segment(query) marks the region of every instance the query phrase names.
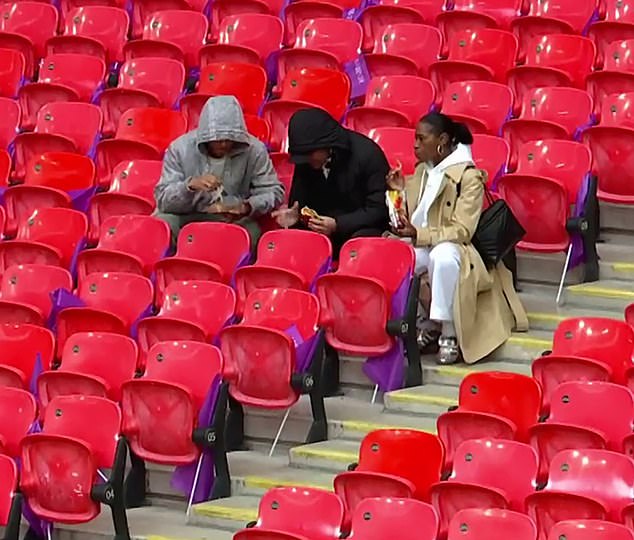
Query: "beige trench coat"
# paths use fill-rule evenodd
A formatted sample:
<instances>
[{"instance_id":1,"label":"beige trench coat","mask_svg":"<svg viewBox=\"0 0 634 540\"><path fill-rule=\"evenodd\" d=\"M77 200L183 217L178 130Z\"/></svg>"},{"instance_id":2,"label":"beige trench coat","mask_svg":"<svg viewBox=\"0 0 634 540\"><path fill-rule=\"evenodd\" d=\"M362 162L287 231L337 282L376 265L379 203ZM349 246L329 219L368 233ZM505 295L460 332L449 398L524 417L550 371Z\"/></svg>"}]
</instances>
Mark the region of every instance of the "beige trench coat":
<instances>
[{"instance_id":1,"label":"beige trench coat","mask_svg":"<svg viewBox=\"0 0 634 540\"><path fill-rule=\"evenodd\" d=\"M477 251L470 242L477 226L483 202L486 173L476 168L467 168L467 164L456 164L446 169L437 197L429 209L427 227L417 229L416 247L431 247L447 241L459 244L461 253L461 272L453 306L454 322L465 363L473 363L483 358L500 346L510 337L512 330L523 331L528 330L528 318L513 285L511 272L500 262L495 269L488 271ZM420 200L426 179L426 173L423 166L419 164L413 176L408 177L405 190L408 214L412 215ZM457 186L461 184L459 198Z\"/></svg>"}]
</instances>

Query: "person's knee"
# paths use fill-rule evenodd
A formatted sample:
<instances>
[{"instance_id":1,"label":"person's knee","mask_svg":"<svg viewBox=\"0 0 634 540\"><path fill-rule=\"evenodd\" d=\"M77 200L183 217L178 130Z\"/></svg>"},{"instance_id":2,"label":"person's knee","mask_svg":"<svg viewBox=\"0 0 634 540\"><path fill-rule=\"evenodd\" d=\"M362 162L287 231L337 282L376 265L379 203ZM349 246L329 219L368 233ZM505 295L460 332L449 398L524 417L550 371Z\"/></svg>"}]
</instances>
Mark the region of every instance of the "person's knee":
<instances>
[{"instance_id":1,"label":"person's knee","mask_svg":"<svg viewBox=\"0 0 634 540\"><path fill-rule=\"evenodd\" d=\"M459 270L460 266L460 255L455 245L447 242L439 244L432 249L429 255L430 261L430 266L434 268L434 271L446 272L452 270Z\"/></svg>"},{"instance_id":2,"label":"person's knee","mask_svg":"<svg viewBox=\"0 0 634 540\"><path fill-rule=\"evenodd\" d=\"M372 237L382 237L385 231L378 228L363 228L365 229L360 229L356 231L351 234L351 238Z\"/></svg>"}]
</instances>

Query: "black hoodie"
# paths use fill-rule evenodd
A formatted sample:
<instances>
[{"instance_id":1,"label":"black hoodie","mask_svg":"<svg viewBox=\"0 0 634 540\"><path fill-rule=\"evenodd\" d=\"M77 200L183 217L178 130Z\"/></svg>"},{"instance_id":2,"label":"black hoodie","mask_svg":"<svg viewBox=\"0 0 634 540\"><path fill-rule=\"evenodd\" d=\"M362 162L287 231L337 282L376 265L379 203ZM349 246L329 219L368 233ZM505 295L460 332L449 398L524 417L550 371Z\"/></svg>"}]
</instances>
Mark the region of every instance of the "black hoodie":
<instances>
[{"instance_id":1,"label":"black hoodie","mask_svg":"<svg viewBox=\"0 0 634 540\"><path fill-rule=\"evenodd\" d=\"M388 214L385 202L386 176L389 171L389 164L381 148L368 137L344 128L332 116L320 109L311 108L298 111L291 117L289 125L289 151L290 155L305 154L318 149L331 149L332 155L329 165L329 173L327 179L322 169L316 170L305 164L295 166L289 201L291 205L297 201L300 208L307 205L321 215L334 217L338 223L333 243L340 244L362 229L375 229L381 232L388 228Z\"/></svg>"}]
</instances>

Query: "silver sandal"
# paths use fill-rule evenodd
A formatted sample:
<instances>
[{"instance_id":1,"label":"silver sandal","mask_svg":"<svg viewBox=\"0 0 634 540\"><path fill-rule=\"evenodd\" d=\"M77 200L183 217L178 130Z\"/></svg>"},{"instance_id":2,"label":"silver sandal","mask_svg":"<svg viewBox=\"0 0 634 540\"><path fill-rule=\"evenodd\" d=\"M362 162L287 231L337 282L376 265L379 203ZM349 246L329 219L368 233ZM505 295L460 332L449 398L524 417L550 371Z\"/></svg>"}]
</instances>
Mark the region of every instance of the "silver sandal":
<instances>
[{"instance_id":1,"label":"silver sandal","mask_svg":"<svg viewBox=\"0 0 634 540\"><path fill-rule=\"evenodd\" d=\"M427 327L423 327L419 332L417 338L417 343L422 354L434 354L438 352L439 340L441 336L441 332L435 328Z\"/></svg>"},{"instance_id":2,"label":"silver sandal","mask_svg":"<svg viewBox=\"0 0 634 540\"><path fill-rule=\"evenodd\" d=\"M439 344L439 348L437 360L438 364L445 365L449 365L457 363L461 358L461 354L457 339L456 337L449 337L441 336L438 341Z\"/></svg>"}]
</instances>

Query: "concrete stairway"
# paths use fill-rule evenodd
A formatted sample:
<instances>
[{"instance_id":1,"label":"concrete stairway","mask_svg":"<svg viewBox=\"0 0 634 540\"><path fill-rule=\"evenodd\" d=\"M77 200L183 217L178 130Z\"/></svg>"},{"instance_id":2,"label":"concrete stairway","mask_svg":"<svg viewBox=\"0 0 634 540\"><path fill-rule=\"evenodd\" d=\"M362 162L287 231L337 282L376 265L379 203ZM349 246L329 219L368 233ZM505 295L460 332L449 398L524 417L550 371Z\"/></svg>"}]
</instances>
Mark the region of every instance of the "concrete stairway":
<instances>
[{"instance_id":1,"label":"concrete stairway","mask_svg":"<svg viewBox=\"0 0 634 540\"><path fill-rule=\"evenodd\" d=\"M248 409L245 429L250 450L229 455L232 480L232 497L195 505L190 516L186 519L184 501L173 492L169 485L170 469L150 465L148 483L154 506L130 511L131 531L135 537L150 540L180 539L184 540L229 539L232 532L255 519L260 495L273 486L293 485L331 488L334 475L345 470L349 463L356 461L359 443L365 434L380 427L408 427L434 432L436 417L456 402L459 384L464 376L472 371L501 370L529 374L532 359L551 347L553 330L562 319L578 315L622 318L623 308L634 300L634 209L602 205L602 243L598 246L601 259L601 280L595 283L578 284L578 272L570 272L563 307L555 306L556 287L563 264L563 254L551 255L517 254L522 298L529 313L531 329L528 333L514 335L487 359L475 365L437 366L431 358L424 358L424 385L380 395L376 404L371 404L372 387L361 371L362 359L343 358L340 367L345 396L327 399L329 441L308 445L302 444L310 424L310 406L304 398L292 409L275 455L269 458L268 451L284 412ZM57 538L81 540L112 534L108 511L90 525L74 527L61 526L56 533Z\"/></svg>"}]
</instances>

